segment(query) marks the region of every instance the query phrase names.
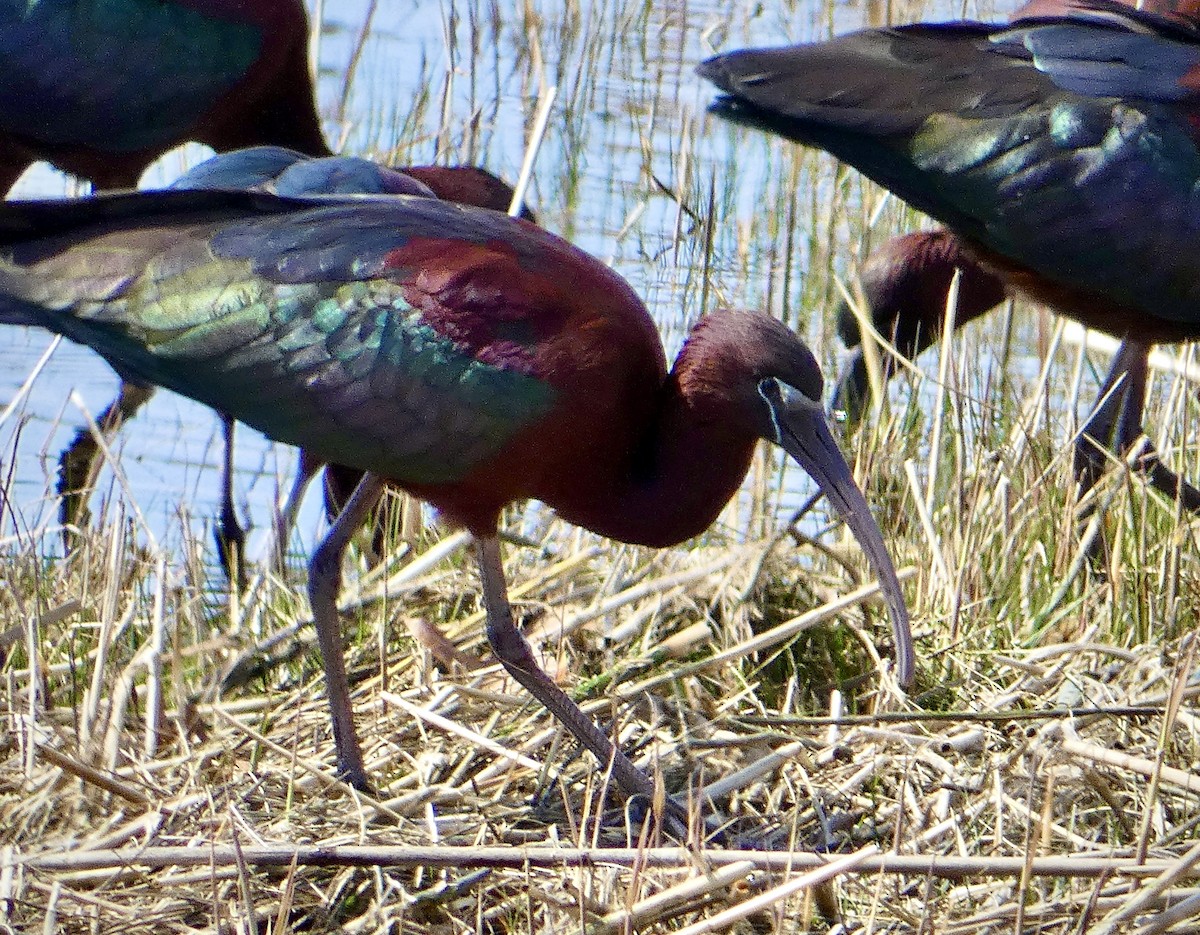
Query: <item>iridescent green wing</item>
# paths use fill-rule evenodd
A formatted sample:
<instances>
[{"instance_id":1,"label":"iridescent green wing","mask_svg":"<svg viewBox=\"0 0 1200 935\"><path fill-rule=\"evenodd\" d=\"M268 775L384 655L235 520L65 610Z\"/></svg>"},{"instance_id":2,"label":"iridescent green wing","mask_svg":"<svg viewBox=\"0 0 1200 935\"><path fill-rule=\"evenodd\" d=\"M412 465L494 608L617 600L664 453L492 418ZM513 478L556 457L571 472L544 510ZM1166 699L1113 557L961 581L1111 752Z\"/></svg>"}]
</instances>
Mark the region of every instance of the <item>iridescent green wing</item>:
<instances>
[{"instance_id":1,"label":"iridescent green wing","mask_svg":"<svg viewBox=\"0 0 1200 935\"><path fill-rule=\"evenodd\" d=\"M547 289L540 254L558 240L530 225L487 211L465 209L430 199L365 197L317 207L261 196L262 214L238 209L220 220L180 208L206 202L203 191L116 197L86 210L131 216L72 229L64 209L7 208L14 259L0 268L0 321L36 322L94 348L125 375L173 389L321 458L414 483L457 481L500 451L508 441L551 409L557 392L539 371L539 341L556 330L561 310ZM46 231L48 237L19 239L13 232L27 226ZM227 193L214 193L212 204L238 201Z\"/></svg>"}]
</instances>

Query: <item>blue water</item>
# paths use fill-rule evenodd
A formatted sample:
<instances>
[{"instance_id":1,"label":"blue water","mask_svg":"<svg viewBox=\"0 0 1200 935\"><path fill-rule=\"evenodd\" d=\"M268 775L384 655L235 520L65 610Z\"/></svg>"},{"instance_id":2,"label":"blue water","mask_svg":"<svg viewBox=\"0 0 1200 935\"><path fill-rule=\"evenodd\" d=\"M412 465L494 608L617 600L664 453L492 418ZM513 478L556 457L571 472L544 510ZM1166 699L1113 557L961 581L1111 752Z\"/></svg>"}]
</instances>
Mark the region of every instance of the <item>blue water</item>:
<instances>
[{"instance_id":1,"label":"blue water","mask_svg":"<svg viewBox=\"0 0 1200 935\"><path fill-rule=\"evenodd\" d=\"M693 74L694 64L719 48L800 40L860 26L869 13L859 5L838 5L831 25L815 3L668 3L583 5L571 37L565 4L541 3L540 73L536 68L526 25L504 4L382 0L364 42L348 95L343 80L363 30L366 0L327 2L320 42L319 99L328 138L343 150L404 162L477 162L515 182L541 82L559 82L559 97L528 198L544 225L612 264L645 298L673 355L705 297L697 270L703 250L702 235L659 183L702 212L711 191L719 204L713 292L706 303L768 307L802 330L832 371L837 349L827 308L813 306L813 282L825 282L830 265L842 275L855 245L809 243L808 230L827 224L819 205L833 195L835 166L828 158L795 167L787 147L761 136L709 123L703 111L713 92ZM56 549L54 481L58 455L83 420L72 393L96 416L118 387L114 374L92 352L64 343L56 351L21 408L0 427L0 470L14 473L1 537L45 535L44 549ZM207 409L162 391L115 440L115 451L150 533L170 549L181 542L179 516L207 543L205 527L216 510L221 427ZM241 427L236 446L235 493L243 520L252 523L251 557L262 553L273 502L291 481L295 453ZM52 339L38 330L0 329L0 411L8 404ZM43 166L21 180L17 197L75 195L79 187ZM161 186L207 154L201 146L169 154L147 173L143 185ZM309 497L299 526L302 548L310 546L321 525L317 497ZM783 481L783 508L805 498L812 488L798 471ZM101 512L119 485L106 468L92 506ZM798 234L789 253L781 217L795 200ZM433 101L424 120L410 120L411 102L427 92ZM473 30L480 36L480 54L471 53ZM497 24L486 18L493 8L505 15ZM818 215L804 213L815 200Z\"/></svg>"}]
</instances>

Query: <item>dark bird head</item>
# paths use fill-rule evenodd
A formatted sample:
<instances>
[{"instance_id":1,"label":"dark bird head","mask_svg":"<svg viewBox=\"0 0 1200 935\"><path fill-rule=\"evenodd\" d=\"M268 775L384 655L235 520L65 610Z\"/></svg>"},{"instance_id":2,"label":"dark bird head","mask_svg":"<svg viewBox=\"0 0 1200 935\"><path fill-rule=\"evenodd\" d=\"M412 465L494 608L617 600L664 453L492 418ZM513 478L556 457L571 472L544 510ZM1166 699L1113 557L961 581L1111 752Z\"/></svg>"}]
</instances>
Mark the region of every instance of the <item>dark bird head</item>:
<instances>
[{"instance_id":1,"label":"dark bird head","mask_svg":"<svg viewBox=\"0 0 1200 935\"><path fill-rule=\"evenodd\" d=\"M507 213L515 192L512 186L487 170L473 166L409 166L399 170L428 186L439 199L472 205ZM533 223L537 223L536 215L524 204L518 216Z\"/></svg>"},{"instance_id":2,"label":"dark bird head","mask_svg":"<svg viewBox=\"0 0 1200 935\"><path fill-rule=\"evenodd\" d=\"M753 312L723 311L704 318L692 333L688 347L700 350L706 364L700 373L687 372L687 396L712 393L724 396L741 414L736 420L752 427L757 435L779 446L812 477L859 542L880 582L893 624L898 679L903 686L911 683L915 664L908 614L894 566L869 506L831 432L823 407L823 378L812 352L789 328L770 316Z\"/></svg>"},{"instance_id":3,"label":"dark bird head","mask_svg":"<svg viewBox=\"0 0 1200 935\"><path fill-rule=\"evenodd\" d=\"M942 334L951 282L956 272L961 273L955 311L955 325L960 326L981 316L1003 301L1007 293L1002 279L980 266L964 247L961 240L944 228L894 237L869 256L859 274L871 326L904 356L912 359L934 343ZM869 396L869 379L862 349L862 334L858 317L845 301L839 305L837 323L839 337L853 352L834 391L831 407L853 425L860 420ZM881 355L882 374L885 381L895 372L896 364L890 353Z\"/></svg>"}]
</instances>

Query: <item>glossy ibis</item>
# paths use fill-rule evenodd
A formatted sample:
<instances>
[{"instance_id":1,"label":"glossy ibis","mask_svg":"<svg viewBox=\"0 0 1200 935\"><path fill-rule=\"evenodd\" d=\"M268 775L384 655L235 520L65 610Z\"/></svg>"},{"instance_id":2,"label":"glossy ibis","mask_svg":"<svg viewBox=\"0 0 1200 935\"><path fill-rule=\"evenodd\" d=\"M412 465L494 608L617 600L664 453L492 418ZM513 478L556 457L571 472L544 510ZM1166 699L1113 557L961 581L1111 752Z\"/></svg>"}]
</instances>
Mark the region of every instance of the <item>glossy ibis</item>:
<instances>
[{"instance_id":1,"label":"glossy ibis","mask_svg":"<svg viewBox=\"0 0 1200 935\"><path fill-rule=\"evenodd\" d=\"M954 327L959 327L986 314L1005 300L1010 293L1001 278L976 262L958 238L944 227L895 237L870 254L860 268L859 277L872 327L906 357L914 358L938 340L944 324L948 294L955 272L960 274ZM858 318L845 302L838 309L838 332L843 341L852 351L835 389L831 405L835 412L843 413L850 423L859 422L871 391ZM896 372L896 361L887 353L879 360L885 381Z\"/></svg>"},{"instance_id":2,"label":"glossy ibis","mask_svg":"<svg viewBox=\"0 0 1200 935\"><path fill-rule=\"evenodd\" d=\"M953 230L953 247L1008 289L1020 291L1089 326L1126 340L1105 385L1122 378L1126 392L1113 395L1090 419L1086 433L1128 447L1139 434L1147 344L1200 337L1196 278L1191 271L1199 229L1193 217L1198 143L1193 69L1200 68L1200 29L1184 15L1171 19L1102 0L1084 1L1055 15L1000 25L960 22L865 30L825 42L794 47L733 52L710 59L699 70L728 94L712 106L721 116L827 150ZM1153 459L1151 478L1195 507L1200 499Z\"/></svg>"},{"instance_id":3,"label":"glossy ibis","mask_svg":"<svg viewBox=\"0 0 1200 935\"><path fill-rule=\"evenodd\" d=\"M291 148L312 156L329 155L318 117L308 59L309 22L303 0L260 0L251 4L224 0L123 0L99 4L88 0L42 0L0 5L0 191L8 190L29 165L41 159L102 189L134 188L146 167L165 152L188 141L204 143L219 151L269 144ZM59 494L65 544L70 547L73 529L86 522L86 492L94 485L99 449L89 431L82 429L60 458ZM233 510L230 469L233 424L226 421L224 496L216 542L228 572L231 558L240 569L243 532ZM109 438L153 393L149 387L123 382L117 397L97 419L102 433Z\"/></svg>"},{"instance_id":4,"label":"glossy ibis","mask_svg":"<svg viewBox=\"0 0 1200 935\"><path fill-rule=\"evenodd\" d=\"M786 326L764 314L723 310L700 319L669 374L660 340L644 305L621 278L595 259L533 224L495 212L415 196L282 197L253 192L178 191L101 196L76 202L16 202L0 206L0 323L40 325L99 351L121 374L178 391L322 460L368 471L310 563L309 594L324 664L340 773L359 787L368 780L354 726L335 606L344 546L388 481L424 500L475 537L489 642L505 668L606 765L626 793L649 794L654 786L543 672L512 620L496 528L505 505L536 497L571 522L620 541L665 548L706 530L742 481L759 437L777 443L814 477L858 538L884 588L894 631L898 679L908 684L915 667L905 604L881 535L825 422L820 371L811 353Z\"/></svg>"},{"instance_id":5,"label":"glossy ibis","mask_svg":"<svg viewBox=\"0 0 1200 935\"><path fill-rule=\"evenodd\" d=\"M970 249L949 230L941 228L895 237L868 257L859 273L871 321L876 332L889 338L902 355L913 358L931 345L942 332L949 286L956 270L960 275L955 328L987 313L1014 291L1000 275L977 262ZM1143 434L1141 424L1148 370L1144 347L1126 340L1114 358L1099 395L1099 402L1076 442L1075 473L1083 493L1092 486L1104 467L1104 457L1096 446L1103 443L1123 457ZM859 321L845 303L839 310L838 331L852 352L835 390L832 406L852 422L859 420L868 392L868 378ZM1200 510L1200 493L1168 470L1151 450L1144 450L1139 462L1152 484L1172 497L1178 494L1189 509ZM1135 5L1188 24L1200 21L1200 2L1189 0L1174 4L1159 1ZM1018 9L1012 19L1065 15L1076 6L1062 0L1035 0ZM881 360L885 380L895 371L895 361L888 355Z\"/></svg>"}]
</instances>

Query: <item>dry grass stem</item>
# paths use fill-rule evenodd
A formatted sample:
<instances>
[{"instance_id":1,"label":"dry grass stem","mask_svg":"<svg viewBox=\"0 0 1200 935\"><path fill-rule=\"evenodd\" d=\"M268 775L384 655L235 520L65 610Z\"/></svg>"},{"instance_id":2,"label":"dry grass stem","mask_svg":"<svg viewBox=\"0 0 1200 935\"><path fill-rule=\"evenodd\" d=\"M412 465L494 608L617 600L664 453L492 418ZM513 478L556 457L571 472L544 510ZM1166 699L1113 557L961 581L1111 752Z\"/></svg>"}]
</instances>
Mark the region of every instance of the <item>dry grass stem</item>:
<instances>
[{"instance_id":1,"label":"dry grass stem","mask_svg":"<svg viewBox=\"0 0 1200 935\"><path fill-rule=\"evenodd\" d=\"M879 848L869 844L852 854L832 860L825 866L765 891L711 917L680 930L680 935L701 935L722 930L727 926L751 915L775 906L801 891L815 887L843 873L859 869L867 858L878 854Z\"/></svg>"},{"instance_id":2,"label":"dry grass stem","mask_svg":"<svg viewBox=\"0 0 1200 935\"><path fill-rule=\"evenodd\" d=\"M1148 779L1158 774L1162 781L1180 790L1194 794L1200 794L1200 775L1194 773L1163 765L1155 760L1130 755L1103 747L1067 738L1062 741L1062 750L1066 753L1094 763L1101 763L1138 774Z\"/></svg>"},{"instance_id":3,"label":"dry grass stem","mask_svg":"<svg viewBox=\"0 0 1200 935\"><path fill-rule=\"evenodd\" d=\"M304 866L545 868L613 865L619 867L689 868L695 866L696 854L679 846L650 848L489 846L425 847L350 845L332 844L304 846L149 847L125 851L100 849L9 856L16 866L32 869L79 872L95 870L207 866L236 868L242 861L246 866L269 867L289 866L293 861ZM1123 876L1144 880L1170 873L1181 874L1180 879L1200 879L1200 871L1192 863L1181 870L1177 860L1106 857L1043 857L1028 861L1023 857L968 857L880 854L867 847L852 855L856 869L865 875L885 874L952 879L979 877L1016 878L1027 872L1030 877L1093 878ZM757 869L779 872L812 870L823 873L835 866L829 855L799 851L706 850L703 859L714 867L751 864Z\"/></svg>"}]
</instances>

